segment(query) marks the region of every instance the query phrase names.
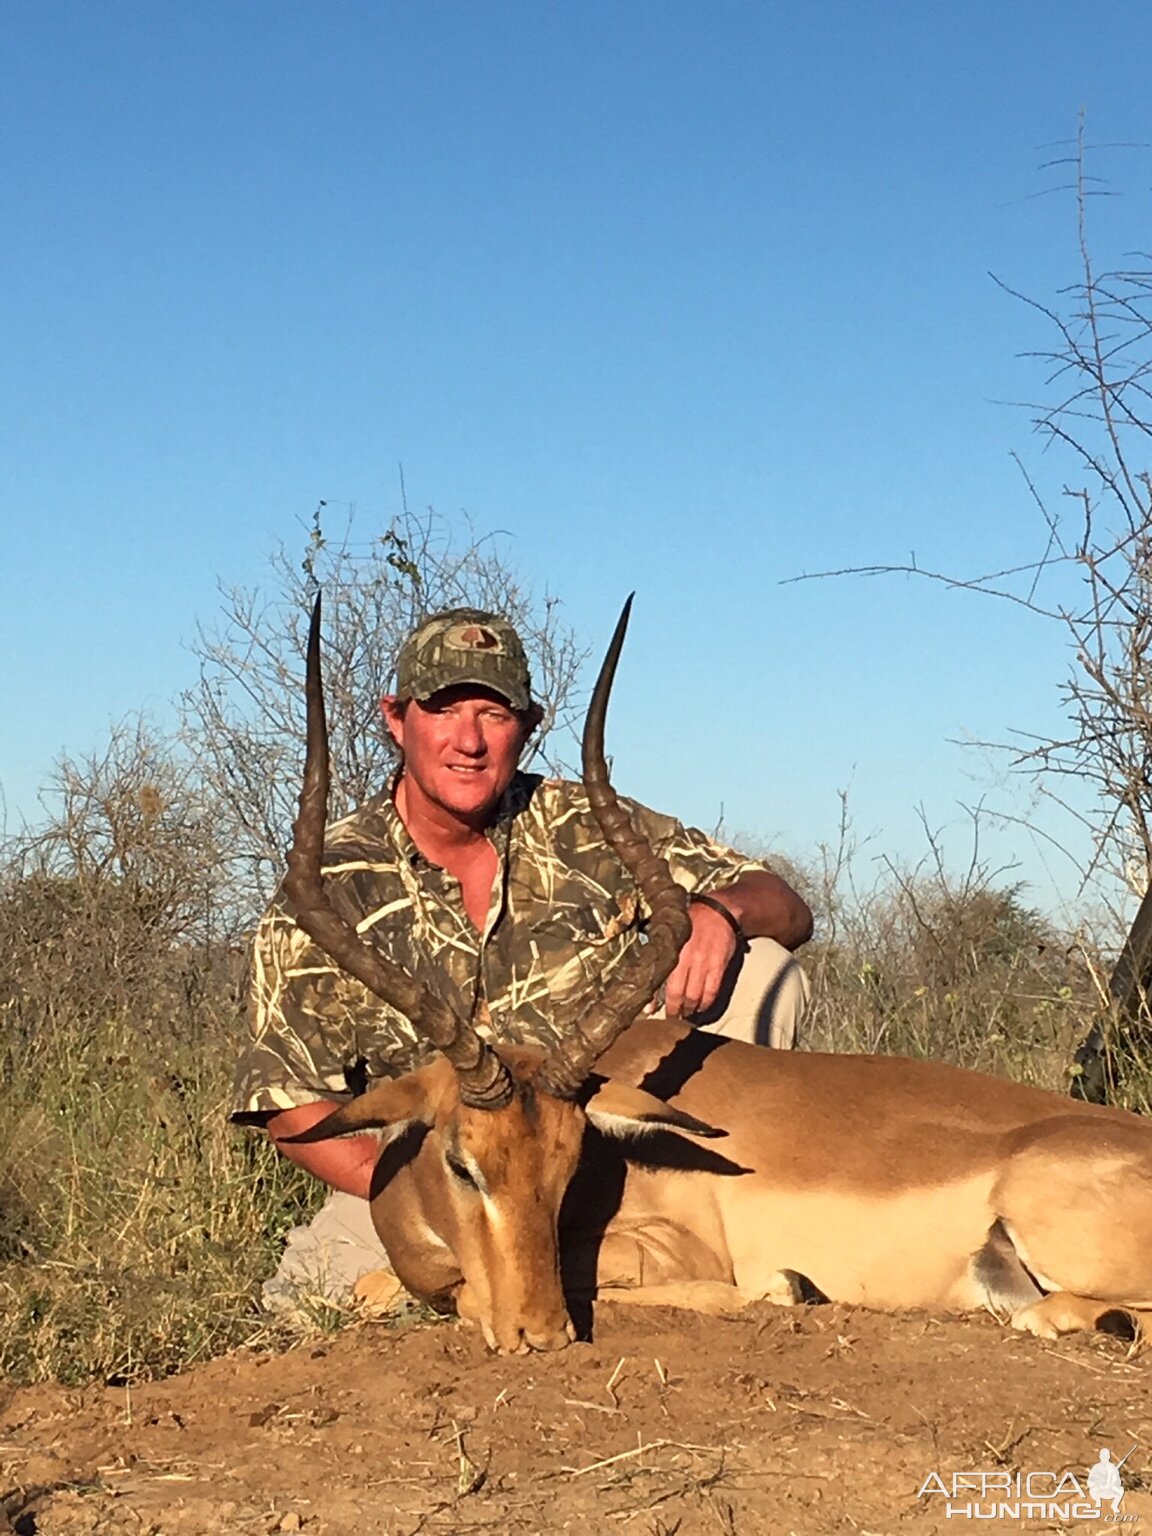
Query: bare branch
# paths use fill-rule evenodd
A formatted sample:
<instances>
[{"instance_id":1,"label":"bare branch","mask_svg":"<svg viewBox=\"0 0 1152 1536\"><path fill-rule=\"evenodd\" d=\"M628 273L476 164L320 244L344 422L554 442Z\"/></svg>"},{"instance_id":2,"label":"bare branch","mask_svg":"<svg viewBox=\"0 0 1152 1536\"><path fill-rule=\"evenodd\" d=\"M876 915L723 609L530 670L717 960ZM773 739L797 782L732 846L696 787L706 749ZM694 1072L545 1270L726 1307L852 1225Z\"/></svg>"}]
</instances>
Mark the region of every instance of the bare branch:
<instances>
[{"instance_id":1,"label":"bare branch","mask_svg":"<svg viewBox=\"0 0 1152 1536\"><path fill-rule=\"evenodd\" d=\"M539 761L555 772L576 716L575 684L583 657L555 596L535 597L520 581L502 551L500 533L479 534L469 523L454 527L431 511L415 515L406 508L378 535L363 538L352 507L338 536L328 536L338 510L327 500L318 506L307 529L303 559L281 547L270 560L270 583L261 589L221 586L222 619L215 628L202 627L193 648L200 661L200 682L184 695L184 739L206 782L227 809L235 867L251 888L253 906L271 895L289 840L304 732L301 675L306 619L318 584L325 588L326 670L332 749L332 815L337 819L384 789L396 761L379 713L379 700L392 689L394 658L404 638L429 611L471 605L507 614L523 636L532 664L534 692L545 713L534 747Z\"/></svg>"},{"instance_id":2,"label":"bare branch","mask_svg":"<svg viewBox=\"0 0 1152 1536\"><path fill-rule=\"evenodd\" d=\"M1152 479L1148 467L1152 426L1152 260L1143 256L1108 265L1094 259L1089 229L1089 199L1101 191L1100 178L1088 170L1089 150L1081 121L1073 154L1047 160L1047 167L1072 169L1077 225L1079 276L1047 303L993 277L998 287L1042 322L1052 345L1023 354L1043 368L1047 400L1022 405L1044 445L1071 468L1061 493L1075 510L1074 532L1050 508L1035 478L1013 454L1042 523L1043 542L1039 559L973 577L926 568L915 560L817 573L822 577L905 575L998 599L1059 626L1074 662L1058 690L1069 727L1048 739L1022 736L994 745L1011 754L1015 768L1036 774L1047 798L1090 827L1095 849L1088 873L1104 871L1141 891L1152 868ZM1095 797L1089 812L1074 808L1061 789L1071 781Z\"/></svg>"}]
</instances>

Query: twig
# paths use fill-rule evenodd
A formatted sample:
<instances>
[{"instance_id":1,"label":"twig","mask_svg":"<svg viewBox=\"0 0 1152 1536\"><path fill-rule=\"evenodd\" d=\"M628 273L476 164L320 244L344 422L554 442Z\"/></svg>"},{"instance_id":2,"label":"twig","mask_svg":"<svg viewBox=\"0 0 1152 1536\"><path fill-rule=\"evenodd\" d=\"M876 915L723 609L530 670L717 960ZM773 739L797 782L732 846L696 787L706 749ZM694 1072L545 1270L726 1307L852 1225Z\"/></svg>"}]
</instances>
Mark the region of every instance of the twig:
<instances>
[{"instance_id":1,"label":"twig","mask_svg":"<svg viewBox=\"0 0 1152 1536\"><path fill-rule=\"evenodd\" d=\"M619 1407L607 1407L588 1400L563 1398L564 1404L598 1412L610 1416L620 1414Z\"/></svg>"},{"instance_id":2,"label":"twig","mask_svg":"<svg viewBox=\"0 0 1152 1536\"><path fill-rule=\"evenodd\" d=\"M580 1477L592 1472L641 1455L647 1451L669 1448L714 1455L723 1455L723 1448L701 1446L661 1439L639 1445L633 1449L596 1462L586 1467L577 1469L568 1468L562 1469L572 1477Z\"/></svg>"}]
</instances>

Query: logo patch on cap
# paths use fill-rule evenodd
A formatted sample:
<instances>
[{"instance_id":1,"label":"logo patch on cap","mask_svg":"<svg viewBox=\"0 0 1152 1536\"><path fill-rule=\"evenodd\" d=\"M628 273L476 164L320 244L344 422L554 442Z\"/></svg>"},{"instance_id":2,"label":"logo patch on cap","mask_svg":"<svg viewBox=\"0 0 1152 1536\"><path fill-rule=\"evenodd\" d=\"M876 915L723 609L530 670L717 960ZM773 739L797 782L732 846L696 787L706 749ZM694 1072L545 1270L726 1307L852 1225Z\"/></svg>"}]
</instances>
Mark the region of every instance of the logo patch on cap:
<instances>
[{"instance_id":1,"label":"logo patch on cap","mask_svg":"<svg viewBox=\"0 0 1152 1536\"><path fill-rule=\"evenodd\" d=\"M500 637L487 627L477 624L465 624L453 626L445 632L442 643L454 649L501 653L505 650Z\"/></svg>"},{"instance_id":2,"label":"logo patch on cap","mask_svg":"<svg viewBox=\"0 0 1152 1536\"><path fill-rule=\"evenodd\" d=\"M468 682L497 691L517 710L527 710L532 703L528 663L521 640L510 623L499 615L461 608L430 616L407 638L397 660L397 691L400 696L426 700L439 690Z\"/></svg>"}]
</instances>

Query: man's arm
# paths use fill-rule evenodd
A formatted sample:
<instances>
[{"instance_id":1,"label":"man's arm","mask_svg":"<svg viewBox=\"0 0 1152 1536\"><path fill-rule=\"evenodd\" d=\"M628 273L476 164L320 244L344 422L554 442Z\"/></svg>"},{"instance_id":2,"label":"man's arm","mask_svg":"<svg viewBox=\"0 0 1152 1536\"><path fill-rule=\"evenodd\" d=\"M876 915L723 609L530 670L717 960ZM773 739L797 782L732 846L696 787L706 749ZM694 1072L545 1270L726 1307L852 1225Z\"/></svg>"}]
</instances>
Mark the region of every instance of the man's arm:
<instances>
[{"instance_id":1,"label":"man's arm","mask_svg":"<svg viewBox=\"0 0 1152 1536\"><path fill-rule=\"evenodd\" d=\"M806 902L776 873L765 870L746 873L733 883L709 892L710 897L720 901L732 912L747 938L771 937L791 952L810 940L813 930L813 915Z\"/></svg>"},{"instance_id":2,"label":"man's arm","mask_svg":"<svg viewBox=\"0 0 1152 1536\"><path fill-rule=\"evenodd\" d=\"M380 1150L380 1142L373 1136L361 1135L302 1145L285 1144L283 1138L300 1134L330 1115L338 1106L331 1101L319 1100L276 1113L269 1118L265 1128L279 1151L286 1157L335 1189L366 1199L369 1195L372 1175Z\"/></svg>"},{"instance_id":3,"label":"man's arm","mask_svg":"<svg viewBox=\"0 0 1152 1536\"><path fill-rule=\"evenodd\" d=\"M711 1007L738 944L734 931L722 915L704 903L691 903L692 932L666 985L665 1012L670 1017L687 1017ZM804 900L776 873L766 870L746 872L731 884L707 891L708 897L724 906L738 923L746 938L771 937L791 952L812 937L813 915Z\"/></svg>"},{"instance_id":4,"label":"man's arm","mask_svg":"<svg viewBox=\"0 0 1152 1536\"><path fill-rule=\"evenodd\" d=\"M380 1142L365 1135L303 1145L286 1144L286 1139L311 1128L338 1108L339 1100L326 1096L339 1093L347 1084L346 1065L361 1056L356 1020L375 1005L358 982L341 974L330 959L297 927L278 899L263 916L253 947L249 997L250 1039L238 1060L233 1118L265 1129L279 1152L335 1189L367 1199Z\"/></svg>"}]
</instances>

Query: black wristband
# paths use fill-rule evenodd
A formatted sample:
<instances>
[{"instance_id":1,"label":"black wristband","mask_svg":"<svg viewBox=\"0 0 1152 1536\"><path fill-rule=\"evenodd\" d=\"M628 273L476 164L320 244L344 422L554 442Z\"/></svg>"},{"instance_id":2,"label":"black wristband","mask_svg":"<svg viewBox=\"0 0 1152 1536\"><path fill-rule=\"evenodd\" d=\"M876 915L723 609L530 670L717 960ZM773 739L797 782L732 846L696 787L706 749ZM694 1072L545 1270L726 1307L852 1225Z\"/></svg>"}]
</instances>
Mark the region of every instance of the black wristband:
<instances>
[{"instance_id":1,"label":"black wristband","mask_svg":"<svg viewBox=\"0 0 1152 1536\"><path fill-rule=\"evenodd\" d=\"M723 917L731 929L736 939L738 947L743 950L748 950L748 940L738 920L727 906L710 895L691 893L688 902L705 905Z\"/></svg>"}]
</instances>

